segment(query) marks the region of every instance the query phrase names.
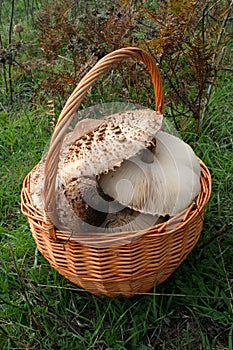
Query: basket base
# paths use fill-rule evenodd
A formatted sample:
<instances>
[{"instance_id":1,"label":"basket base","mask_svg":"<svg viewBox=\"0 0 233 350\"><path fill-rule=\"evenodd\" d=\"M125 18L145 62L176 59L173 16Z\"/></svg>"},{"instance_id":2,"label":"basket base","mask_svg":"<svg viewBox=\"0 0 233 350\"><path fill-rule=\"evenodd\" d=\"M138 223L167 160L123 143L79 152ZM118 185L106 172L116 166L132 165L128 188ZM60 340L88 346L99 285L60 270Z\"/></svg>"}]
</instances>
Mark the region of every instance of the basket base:
<instances>
[{"instance_id":1,"label":"basket base","mask_svg":"<svg viewBox=\"0 0 233 350\"><path fill-rule=\"evenodd\" d=\"M90 293L97 296L101 296L103 295L111 298L119 296L124 296L122 297L130 298L137 294L143 294L148 292L152 289L155 284L157 285L162 283L172 274L170 273L167 275L163 274L162 278L159 278L159 283L156 283L156 279L154 275L147 276L142 278L140 277L133 280L129 279L124 279L111 281L106 280L102 282L98 280L89 279L81 280L83 281L78 280L76 276L67 275L63 274L66 279Z\"/></svg>"}]
</instances>

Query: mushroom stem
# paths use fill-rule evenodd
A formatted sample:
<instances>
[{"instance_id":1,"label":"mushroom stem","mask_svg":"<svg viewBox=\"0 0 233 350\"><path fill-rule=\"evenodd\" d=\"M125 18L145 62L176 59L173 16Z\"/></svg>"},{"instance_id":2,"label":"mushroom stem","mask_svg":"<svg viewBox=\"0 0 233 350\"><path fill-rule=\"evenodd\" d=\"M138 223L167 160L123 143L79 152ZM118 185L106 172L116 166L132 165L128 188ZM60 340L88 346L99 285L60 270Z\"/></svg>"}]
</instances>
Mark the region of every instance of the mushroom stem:
<instances>
[{"instance_id":1,"label":"mushroom stem","mask_svg":"<svg viewBox=\"0 0 233 350\"><path fill-rule=\"evenodd\" d=\"M156 141L154 138L150 146L145 149L143 149L141 153L141 157L140 157L143 162L148 164L153 163L154 159L155 152L156 146Z\"/></svg>"}]
</instances>

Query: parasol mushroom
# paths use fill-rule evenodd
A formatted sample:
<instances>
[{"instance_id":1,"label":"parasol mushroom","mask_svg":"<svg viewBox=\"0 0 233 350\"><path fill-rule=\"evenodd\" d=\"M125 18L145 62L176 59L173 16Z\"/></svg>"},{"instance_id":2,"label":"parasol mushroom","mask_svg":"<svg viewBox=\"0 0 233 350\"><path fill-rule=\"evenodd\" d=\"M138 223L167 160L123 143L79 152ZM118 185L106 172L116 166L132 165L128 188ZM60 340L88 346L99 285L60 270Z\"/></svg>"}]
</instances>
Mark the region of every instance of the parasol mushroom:
<instances>
[{"instance_id":1,"label":"parasol mushroom","mask_svg":"<svg viewBox=\"0 0 233 350\"><path fill-rule=\"evenodd\" d=\"M100 226L105 219L109 211L109 202L114 199L103 193L103 192L97 181L99 175L103 173L106 174L117 167L120 167L123 161L131 157L141 150L150 145L154 134L161 128L162 122L162 114L148 109L142 109L118 113L103 118L96 127L91 129L85 133L70 145L65 157L61 161L61 169L60 176L64 193L71 207L80 219L89 224L95 226Z\"/></svg>"},{"instance_id":2,"label":"parasol mushroom","mask_svg":"<svg viewBox=\"0 0 233 350\"><path fill-rule=\"evenodd\" d=\"M149 148L142 150L132 157L124 161L120 167L100 176L99 183L104 193L110 196L123 205L141 213L162 216L168 215L173 216L188 207L200 191L200 165L196 156L191 147L180 139L163 131L159 131L155 136L156 142Z\"/></svg>"},{"instance_id":3,"label":"parasol mushroom","mask_svg":"<svg viewBox=\"0 0 233 350\"><path fill-rule=\"evenodd\" d=\"M72 212L66 208L68 206L64 204L64 196L62 196L64 189L61 184L60 179L61 170L62 165L61 164L69 148L70 144L87 133L92 129L97 127L101 122L101 120L90 119L88 118L78 122L73 131L67 134L65 138L61 149L58 175L58 196L62 203L62 205L58 209L62 214L63 217L65 217L68 210L69 212L69 218ZM34 205L39 211L43 212L44 209L43 192L44 175L46 158L47 156L47 152L33 170L31 174L30 181L30 191L32 199ZM67 188L67 195L70 199L69 194L70 190L71 189ZM70 186L74 188L74 184L72 182ZM56 201L59 203L59 200Z\"/></svg>"},{"instance_id":4,"label":"parasol mushroom","mask_svg":"<svg viewBox=\"0 0 233 350\"><path fill-rule=\"evenodd\" d=\"M119 211L108 214L105 220L101 225L105 230L105 231L110 233L115 232L120 232L135 231L144 230L148 228L153 226L159 222L161 222L161 218L157 215L142 214L126 207Z\"/></svg>"},{"instance_id":5,"label":"parasol mushroom","mask_svg":"<svg viewBox=\"0 0 233 350\"><path fill-rule=\"evenodd\" d=\"M117 113L103 118L97 127L84 134L79 138L70 146L67 154L62 163L62 168L61 179L63 184L67 184L72 178L89 177L95 177L103 173L107 174L109 171L114 169L122 164L123 160L128 159L141 150L149 146L155 134L162 127L162 115L158 112L148 109L141 109Z\"/></svg>"},{"instance_id":6,"label":"parasol mushroom","mask_svg":"<svg viewBox=\"0 0 233 350\"><path fill-rule=\"evenodd\" d=\"M112 169L120 166L123 161L149 145L154 133L161 128L162 120L162 115L154 111L147 109L142 109L113 114L101 120L85 119L79 122L71 133L67 134L62 145L58 167L56 205L56 226L60 226L74 230L78 230L80 220L94 226L100 226L106 218L108 211L109 202L113 200L108 195L104 194L98 183L97 178L102 172L106 173ZM43 195L42 191L44 179L44 168L46 160L46 154L32 173L31 178L31 188L32 198L35 206L38 210L43 211Z\"/></svg>"}]
</instances>

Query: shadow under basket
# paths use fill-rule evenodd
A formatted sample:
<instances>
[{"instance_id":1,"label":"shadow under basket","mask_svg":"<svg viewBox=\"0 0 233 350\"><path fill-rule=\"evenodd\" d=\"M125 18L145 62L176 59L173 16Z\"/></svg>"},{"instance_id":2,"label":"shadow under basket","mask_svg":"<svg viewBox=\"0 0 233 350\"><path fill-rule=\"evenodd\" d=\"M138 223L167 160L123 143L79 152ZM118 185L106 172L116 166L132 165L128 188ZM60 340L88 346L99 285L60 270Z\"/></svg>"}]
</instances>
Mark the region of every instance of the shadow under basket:
<instances>
[{"instance_id":1,"label":"shadow under basket","mask_svg":"<svg viewBox=\"0 0 233 350\"><path fill-rule=\"evenodd\" d=\"M200 236L203 224L204 214L204 208L209 199L211 191L211 176L205 164L199 159L201 170L201 189L196 199L186 210L167 221L156 225L148 229L136 232L102 233L93 234L89 233L74 233L61 231L54 227L44 214L34 207L30 191L30 178L32 171L25 177L21 197L21 204L22 212L27 216L32 234L39 250L52 267L73 283L96 295L105 295L109 297L115 297L119 295L130 297L138 293L148 292L156 284L161 284L178 268L195 246ZM81 96L77 101L77 94L72 94L60 116L56 127L59 132L63 129L63 123L66 119L66 106L70 114L69 101L74 105L72 112L77 110L83 97L84 86L86 91L102 72L112 64L126 58L137 58L146 64L150 71L155 90L157 110L162 110L163 101L161 83L157 74L157 69L148 54L137 48L124 48L116 51L102 59L97 67L92 69L93 76L88 75L86 81L81 81L75 91L81 91ZM58 158L59 149L50 146L56 152L49 154L52 159ZM45 192L45 210L46 206L46 190ZM52 136L51 145L54 141ZM60 135L56 134L58 140ZM72 102L76 99L76 103Z\"/></svg>"}]
</instances>

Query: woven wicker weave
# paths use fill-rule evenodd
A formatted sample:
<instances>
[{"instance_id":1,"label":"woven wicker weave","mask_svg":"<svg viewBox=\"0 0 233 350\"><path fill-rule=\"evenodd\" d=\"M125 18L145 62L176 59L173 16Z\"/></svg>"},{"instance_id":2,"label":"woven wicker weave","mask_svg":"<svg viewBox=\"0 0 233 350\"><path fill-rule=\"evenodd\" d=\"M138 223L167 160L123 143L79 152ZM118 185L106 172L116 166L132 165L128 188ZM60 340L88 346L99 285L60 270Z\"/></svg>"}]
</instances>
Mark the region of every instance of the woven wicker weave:
<instances>
[{"instance_id":1,"label":"woven wicker weave","mask_svg":"<svg viewBox=\"0 0 233 350\"><path fill-rule=\"evenodd\" d=\"M86 92L104 71L113 64L125 59L134 58L144 63L149 70L154 87L156 99L156 111L163 112L163 91L160 76L154 60L145 52L137 48L131 47L117 50L107 55L97 63L81 81L68 100L60 116L52 137L46 163L44 192L45 200L45 209L43 214L33 206L30 190L30 181L31 171L24 180L21 198L22 212L27 216L32 234L39 250L54 268L73 283L97 295L103 294L112 297L119 295L129 297L137 293L146 292L152 288L155 283L159 284L165 281L184 260L194 247L198 240L202 229L205 203L209 200L211 189L211 176L205 164L200 160L201 172L201 190L195 201L183 212L175 216L165 223L161 223L147 230L136 232L125 232L108 234L100 233L93 234L83 233L74 235L70 232L59 231L52 223L50 219L54 210L55 192L55 184L61 141L65 137L66 129L79 106Z\"/></svg>"}]
</instances>

